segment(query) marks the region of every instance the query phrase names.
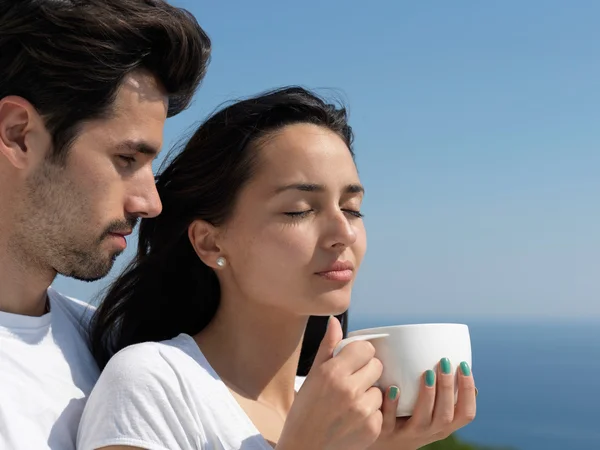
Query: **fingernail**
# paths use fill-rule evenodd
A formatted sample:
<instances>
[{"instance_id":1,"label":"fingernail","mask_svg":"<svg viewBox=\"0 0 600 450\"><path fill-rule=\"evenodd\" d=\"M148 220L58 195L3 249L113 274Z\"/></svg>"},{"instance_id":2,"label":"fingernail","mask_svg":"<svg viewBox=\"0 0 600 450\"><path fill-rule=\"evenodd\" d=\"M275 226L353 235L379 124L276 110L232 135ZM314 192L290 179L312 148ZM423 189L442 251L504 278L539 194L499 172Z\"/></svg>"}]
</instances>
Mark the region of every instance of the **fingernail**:
<instances>
[{"instance_id":1,"label":"fingernail","mask_svg":"<svg viewBox=\"0 0 600 450\"><path fill-rule=\"evenodd\" d=\"M451 372L451 364L448 358L442 358L440 362L440 364L441 372L444 374L450 374Z\"/></svg>"},{"instance_id":2,"label":"fingernail","mask_svg":"<svg viewBox=\"0 0 600 450\"><path fill-rule=\"evenodd\" d=\"M388 393L388 397L391 401L395 401L397 399L399 392L399 388L395 386L391 386Z\"/></svg>"},{"instance_id":3,"label":"fingernail","mask_svg":"<svg viewBox=\"0 0 600 450\"><path fill-rule=\"evenodd\" d=\"M464 376L469 376L471 375L471 371L469 366L468 363L467 363L463 361L463 362L460 363L460 367L461 371Z\"/></svg>"},{"instance_id":4,"label":"fingernail","mask_svg":"<svg viewBox=\"0 0 600 450\"><path fill-rule=\"evenodd\" d=\"M435 383L435 374L433 370L427 370L425 374L425 383L427 387L433 387Z\"/></svg>"}]
</instances>

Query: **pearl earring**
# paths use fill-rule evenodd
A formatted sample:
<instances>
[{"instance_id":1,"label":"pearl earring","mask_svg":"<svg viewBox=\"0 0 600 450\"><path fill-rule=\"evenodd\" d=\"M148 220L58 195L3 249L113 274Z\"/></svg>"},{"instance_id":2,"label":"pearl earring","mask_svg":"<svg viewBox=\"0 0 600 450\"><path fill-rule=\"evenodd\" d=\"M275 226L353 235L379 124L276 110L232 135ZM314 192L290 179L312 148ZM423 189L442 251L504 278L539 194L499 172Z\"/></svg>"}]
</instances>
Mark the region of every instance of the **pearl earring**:
<instances>
[{"instance_id":1,"label":"pearl earring","mask_svg":"<svg viewBox=\"0 0 600 450\"><path fill-rule=\"evenodd\" d=\"M223 257L221 256L217 258L216 263L218 266L222 268L223 267L226 265L226 259Z\"/></svg>"}]
</instances>

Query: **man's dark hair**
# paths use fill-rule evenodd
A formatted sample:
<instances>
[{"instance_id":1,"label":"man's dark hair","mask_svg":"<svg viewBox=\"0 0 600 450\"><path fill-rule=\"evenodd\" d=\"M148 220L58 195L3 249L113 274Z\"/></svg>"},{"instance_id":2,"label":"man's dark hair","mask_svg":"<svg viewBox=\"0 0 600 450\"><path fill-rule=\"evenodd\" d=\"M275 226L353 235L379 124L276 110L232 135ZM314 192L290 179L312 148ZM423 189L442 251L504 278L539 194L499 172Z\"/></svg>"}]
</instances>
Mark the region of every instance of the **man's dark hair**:
<instances>
[{"instance_id":1,"label":"man's dark hair","mask_svg":"<svg viewBox=\"0 0 600 450\"><path fill-rule=\"evenodd\" d=\"M187 107L205 74L210 56L211 42L194 17L186 10L172 6L162 0L0 0L0 99L12 95L23 97L31 103L43 117L53 140L53 159L61 159L77 135L82 122L109 116L118 89L124 77L136 69L144 69L155 75L169 94L168 117L173 116Z\"/></svg>"}]
</instances>

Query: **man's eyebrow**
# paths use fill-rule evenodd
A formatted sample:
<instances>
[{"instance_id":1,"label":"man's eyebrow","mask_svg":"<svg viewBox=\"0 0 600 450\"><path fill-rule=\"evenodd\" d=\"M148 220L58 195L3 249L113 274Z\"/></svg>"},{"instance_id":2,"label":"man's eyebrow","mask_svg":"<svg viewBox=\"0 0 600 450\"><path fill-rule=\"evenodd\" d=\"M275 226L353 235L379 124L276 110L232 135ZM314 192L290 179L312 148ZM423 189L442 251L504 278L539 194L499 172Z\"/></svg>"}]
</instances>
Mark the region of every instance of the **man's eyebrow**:
<instances>
[{"instance_id":1,"label":"man's eyebrow","mask_svg":"<svg viewBox=\"0 0 600 450\"><path fill-rule=\"evenodd\" d=\"M128 140L123 142L118 145L118 149L125 151L132 151L151 156L155 159L159 153L159 149L152 145L148 143L143 141L138 141Z\"/></svg>"},{"instance_id":2,"label":"man's eyebrow","mask_svg":"<svg viewBox=\"0 0 600 450\"><path fill-rule=\"evenodd\" d=\"M278 187L275 192L278 194L290 190L297 190L305 192L323 192L326 190L324 186L319 184L307 183L294 183ZM364 187L359 184L350 184L345 187L344 192L347 193L364 193Z\"/></svg>"}]
</instances>

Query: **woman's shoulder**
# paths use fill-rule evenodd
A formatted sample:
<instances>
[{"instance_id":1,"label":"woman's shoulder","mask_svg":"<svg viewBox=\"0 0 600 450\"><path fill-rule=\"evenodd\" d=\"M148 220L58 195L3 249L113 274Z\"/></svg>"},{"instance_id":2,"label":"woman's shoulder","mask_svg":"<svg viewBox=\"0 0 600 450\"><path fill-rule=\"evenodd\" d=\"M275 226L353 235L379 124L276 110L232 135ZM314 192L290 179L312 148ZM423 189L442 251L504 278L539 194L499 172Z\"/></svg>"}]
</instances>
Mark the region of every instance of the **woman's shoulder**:
<instances>
[{"instance_id":1,"label":"woman's shoulder","mask_svg":"<svg viewBox=\"0 0 600 450\"><path fill-rule=\"evenodd\" d=\"M129 346L119 351L110 359L88 399L82 416L78 439L78 448L98 448L113 445L131 445L143 448L199 448L198 439L203 439L203 425L197 421L195 396L189 393L195 389L203 391L208 389L205 383L191 384L203 368L186 363L191 357L185 353L192 348L193 339L189 337L176 337L169 341L140 343Z\"/></svg>"},{"instance_id":2,"label":"woman's shoulder","mask_svg":"<svg viewBox=\"0 0 600 450\"><path fill-rule=\"evenodd\" d=\"M195 344L190 336L180 335L172 339L158 342L145 342L131 345L120 350L111 358L102 373L102 377L117 378L122 381L126 379L139 381L144 379L177 377L177 374L186 368L186 361L195 360L193 352ZM198 366L197 362L193 366Z\"/></svg>"}]
</instances>

